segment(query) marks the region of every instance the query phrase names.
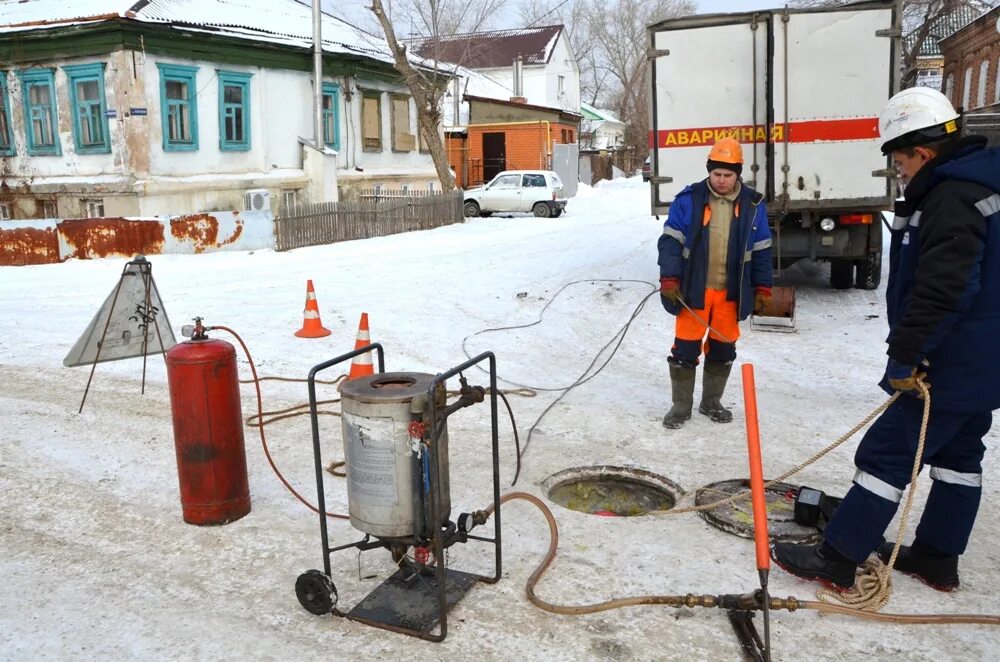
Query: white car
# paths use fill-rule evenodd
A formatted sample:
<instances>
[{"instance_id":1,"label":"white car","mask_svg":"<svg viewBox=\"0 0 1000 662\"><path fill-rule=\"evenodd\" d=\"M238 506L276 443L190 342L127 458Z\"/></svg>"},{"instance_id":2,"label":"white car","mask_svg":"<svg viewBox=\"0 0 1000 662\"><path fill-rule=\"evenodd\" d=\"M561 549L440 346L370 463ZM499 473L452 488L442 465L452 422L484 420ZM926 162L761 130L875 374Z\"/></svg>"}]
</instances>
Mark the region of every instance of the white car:
<instances>
[{"instance_id":1,"label":"white car","mask_svg":"<svg viewBox=\"0 0 1000 662\"><path fill-rule=\"evenodd\" d=\"M466 217L489 216L495 212L531 212L537 217L559 217L567 206L562 182L556 172L541 170L534 171L522 170L503 171L486 185L472 188L465 191L464 198L464 212Z\"/></svg>"}]
</instances>

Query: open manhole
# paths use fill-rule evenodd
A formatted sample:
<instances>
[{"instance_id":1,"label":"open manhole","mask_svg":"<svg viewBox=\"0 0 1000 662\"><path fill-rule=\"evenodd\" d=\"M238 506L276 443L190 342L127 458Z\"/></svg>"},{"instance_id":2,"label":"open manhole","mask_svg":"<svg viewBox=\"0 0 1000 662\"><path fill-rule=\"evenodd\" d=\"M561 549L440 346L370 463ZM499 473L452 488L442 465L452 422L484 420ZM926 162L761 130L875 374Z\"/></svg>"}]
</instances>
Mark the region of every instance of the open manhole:
<instances>
[{"instance_id":1,"label":"open manhole","mask_svg":"<svg viewBox=\"0 0 1000 662\"><path fill-rule=\"evenodd\" d=\"M575 511L606 516L633 516L671 510L683 495L683 490L676 484L662 476L639 469L611 466L592 466L566 469L551 476L543 482L542 486L551 501Z\"/></svg>"},{"instance_id":2,"label":"open manhole","mask_svg":"<svg viewBox=\"0 0 1000 662\"><path fill-rule=\"evenodd\" d=\"M745 479L733 479L712 483L699 488L695 494L695 504L699 506L722 500L741 492L742 497L732 503L700 512L701 516L712 525L724 531L749 539L755 538L749 481ZM819 541L822 535L817 528L805 526L794 522L794 500L799 487L784 483L776 483L765 489L769 536L772 541L800 543L810 543Z\"/></svg>"}]
</instances>

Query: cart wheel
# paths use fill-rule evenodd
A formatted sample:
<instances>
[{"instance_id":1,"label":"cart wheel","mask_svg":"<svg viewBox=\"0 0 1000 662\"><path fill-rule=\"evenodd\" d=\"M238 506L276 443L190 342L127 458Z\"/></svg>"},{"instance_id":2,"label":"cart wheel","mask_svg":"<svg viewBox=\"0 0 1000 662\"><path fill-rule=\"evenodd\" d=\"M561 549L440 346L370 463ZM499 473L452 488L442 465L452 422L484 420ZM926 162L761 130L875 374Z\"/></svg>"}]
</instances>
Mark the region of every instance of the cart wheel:
<instances>
[{"instance_id":1,"label":"cart wheel","mask_svg":"<svg viewBox=\"0 0 1000 662\"><path fill-rule=\"evenodd\" d=\"M312 614L321 615L330 613L337 601L338 595L335 587L330 578L320 571L313 569L301 574L296 581L295 588L297 597L301 605Z\"/></svg>"}]
</instances>

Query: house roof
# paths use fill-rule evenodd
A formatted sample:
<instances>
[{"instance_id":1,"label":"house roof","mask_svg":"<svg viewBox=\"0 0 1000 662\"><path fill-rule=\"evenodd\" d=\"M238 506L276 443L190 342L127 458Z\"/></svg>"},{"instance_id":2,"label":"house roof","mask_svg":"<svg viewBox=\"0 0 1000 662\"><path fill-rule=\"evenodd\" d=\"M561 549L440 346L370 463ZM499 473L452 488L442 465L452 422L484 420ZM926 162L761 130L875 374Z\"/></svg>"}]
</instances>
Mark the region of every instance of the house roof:
<instances>
[{"instance_id":1,"label":"house roof","mask_svg":"<svg viewBox=\"0 0 1000 662\"><path fill-rule=\"evenodd\" d=\"M308 48L312 43L312 15L309 3L298 0L29 0L1 0L0 5L0 34L33 30L41 30L113 20L123 20L174 27L220 35ZM323 51L331 53L352 54L391 63L393 59L384 39L366 32L332 15L322 14L322 29Z\"/></svg>"},{"instance_id":2,"label":"house roof","mask_svg":"<svg viewBox=\"0 0 1000 662\"><path fill-rule=\"evenodd\" d=\"M477 102L518 108L522 108L553 113L557 113L570 120L578 122L582 120L582 116L578 113L566 110L556 107L544 106L488 97L482 97L474 95L465 94L464 99L471 102Z\"/></svg>"},{"instance_id":3,"label":"house roof","mask_svg":"<svg viewBox=\"0 0 1000 662\"><path fill-rule=\"evenodd\" d=\"M584 102L581 102L581 113L584 118L588 120L593 120L601 122L607 121L621 123L619 119L609 110L598 108Z\"/></svg>"},{"instance_id":4,"label":"house roof","mask_svg":"<svg viewBox=\"0 0 1000 662\"><path fill-rule=\"evenodd\" d=\"M954 39L959 39L962 32L976 24L984 22L991 23L1000 20L1000 4L991 10L986 12L945 38L940 41L950 43ZM1000 31L1000 26L997 30Z\"/></svg>"},{"instance_id":5,"label":"house roof","mask_svg":"<svg viewBox=\"0 0 1000 662\"><path fill-rule=\"evenodd\" d=\"M435 39L415 40L410 43L413 52L427 59L460 64L465 67L475 69L510 67L516 57L520 54L525 65L542 65L549 62L556 42L563 31L562 25L470 33Z\"/></svg>"},{"instance_id":6,"label":"house roof","mask_svg":"<svg viewBox=\"0 0 1000 662\"><path fill-rule=\"evenodd\" d=\"M981 8L967 4L962 4L937 19L932 26L918 53L918 57L941 57L939 42L952 35L972 22L984 12ZM912 31L904 37L908 49L913 47L918 29Z\"/></svg>"}]
</instances>

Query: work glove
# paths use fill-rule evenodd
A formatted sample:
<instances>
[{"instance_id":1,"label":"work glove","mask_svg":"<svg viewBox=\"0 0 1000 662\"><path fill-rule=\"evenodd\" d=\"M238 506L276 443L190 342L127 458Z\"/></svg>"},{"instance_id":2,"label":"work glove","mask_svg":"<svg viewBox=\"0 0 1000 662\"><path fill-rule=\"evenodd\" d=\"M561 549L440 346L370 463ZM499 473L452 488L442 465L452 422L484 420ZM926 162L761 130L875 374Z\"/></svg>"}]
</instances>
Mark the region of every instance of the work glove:
<instances>
[{"instance_id":1,"label":"work glove","mask_svg":"<svg viewBox=\"0 0 1000 662\"><path fill-rule=\"evenodd\" d=\"M673 277L664 277L660 279L660 293L662 297L668 300L673 304L677 304L680 299L680 282L679 278Z\"/></svg>"},{"instance_id":2,"label":"work glove","mask_svg":"<svg viewBox=\"0 0 1000 662\"><path fill-rule=\"evenodd\" d=\"M930 384L926 382L924 373L918 373L918 367L907 365L890 358L887 365L886 374L890 387L897 391L910 394L922 398L923 394L917 384L918 380L922 382L926 388L930 388Z\"/></svg>"},{"instance_id":3,"label":"work glove","mask_svg":"<svg viewBox=\"0 0 1000 662\"><path fill-rule=\"evenodd\" d=\"M759 286L755 288L754 303L754 313L760 313L770 301L772 297L772 292L771 287L765 286Z\"/></svg>"}]
</instances>

